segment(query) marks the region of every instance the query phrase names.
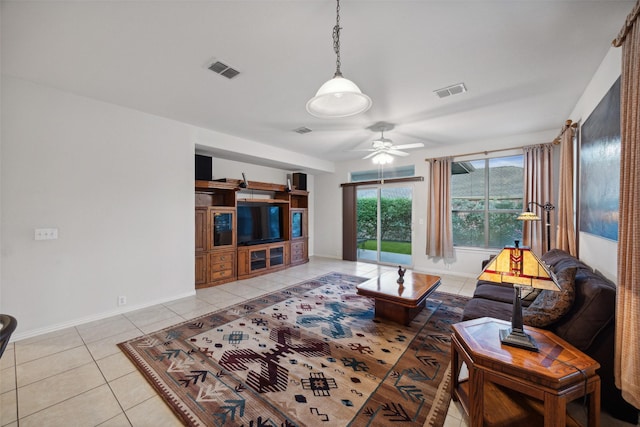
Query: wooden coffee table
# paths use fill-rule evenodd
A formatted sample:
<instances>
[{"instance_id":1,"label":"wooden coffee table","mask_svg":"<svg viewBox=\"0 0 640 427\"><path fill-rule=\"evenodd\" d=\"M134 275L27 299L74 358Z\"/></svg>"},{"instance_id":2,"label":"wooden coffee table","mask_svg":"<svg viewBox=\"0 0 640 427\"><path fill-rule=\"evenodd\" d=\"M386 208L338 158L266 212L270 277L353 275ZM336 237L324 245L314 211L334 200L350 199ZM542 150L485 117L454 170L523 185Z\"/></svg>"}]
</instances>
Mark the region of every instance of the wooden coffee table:
<instances>
[{"instance_id":1,"label":"wooden coffee table","mask_svg":"<svg viewBox=\"0 0 640 427\"><path fill-rule=\"evenodd\" d=\"M427 298L440 284L440 277L431 275L418 273L407 270L404 276L404 282L402 286L397 283L398 273L394 271L385 272L377 278L372 279L357 286L357 294L375 299L375 315L407 326L424 307Z\"/></svg>"}]
</instances>

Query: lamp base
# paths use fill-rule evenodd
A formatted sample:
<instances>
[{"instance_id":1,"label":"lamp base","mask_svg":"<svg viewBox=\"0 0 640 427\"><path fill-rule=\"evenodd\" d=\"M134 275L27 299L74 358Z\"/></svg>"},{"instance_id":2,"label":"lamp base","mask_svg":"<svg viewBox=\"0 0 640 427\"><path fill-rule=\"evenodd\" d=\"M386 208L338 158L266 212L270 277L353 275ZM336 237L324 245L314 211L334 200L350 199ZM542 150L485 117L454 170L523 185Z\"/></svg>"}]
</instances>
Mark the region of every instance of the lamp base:
<instances>
[{"instance_id":1,"label":"lamp base","mask_svg":"<svg viewBox=\"0 0 640 427\"><path fill-rule=\"evenodd\" d=\"M535 341L531 336L527 334L522 330L509 328L507 329L502 329L499 331L500 339L503 344L521 348L536 352L540 351L539 350Z\"/></svg>"}]
</instances>

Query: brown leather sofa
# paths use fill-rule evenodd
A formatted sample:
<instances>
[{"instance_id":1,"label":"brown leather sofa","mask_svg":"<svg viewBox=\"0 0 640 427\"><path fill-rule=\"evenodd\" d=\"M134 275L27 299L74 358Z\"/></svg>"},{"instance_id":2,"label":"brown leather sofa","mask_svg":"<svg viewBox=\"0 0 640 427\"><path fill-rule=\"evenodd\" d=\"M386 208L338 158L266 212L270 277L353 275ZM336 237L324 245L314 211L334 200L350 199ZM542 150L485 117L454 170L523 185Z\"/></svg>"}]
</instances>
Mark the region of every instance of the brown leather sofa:
<instances>
[{"instance_id":1,"label":"brown leather sofa","mask_svg":"<svg viewBox=\"0 0 640 427\"><path fill-rule=\"evenodd\" d=\"M566 268L576 267L575 286L575 299L571 309L558 320L544 328L550 330L597 361L601 366L598 372L602 381L601 394L602 407L614 417L634 424L638 423L638 410L622 399L621 394L614 384L614 349L616 285L584 263L566 252L555 249L543 254L542 259L557 273ZM488 316L509 321L512 313L513 289L488 282L478 281L473 297L465 307L462 320L466 320ZM527 307L532 301L523 300L523 306Z\"/></svg>"}]
</instances>

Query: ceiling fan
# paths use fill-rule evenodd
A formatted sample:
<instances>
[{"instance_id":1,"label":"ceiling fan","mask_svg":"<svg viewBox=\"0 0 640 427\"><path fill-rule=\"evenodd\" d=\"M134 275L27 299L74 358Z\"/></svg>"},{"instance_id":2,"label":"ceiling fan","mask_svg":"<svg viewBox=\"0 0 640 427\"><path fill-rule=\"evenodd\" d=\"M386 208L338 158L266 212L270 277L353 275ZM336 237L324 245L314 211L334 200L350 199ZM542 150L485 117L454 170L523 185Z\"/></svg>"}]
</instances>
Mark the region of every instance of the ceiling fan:
<instances>
[{"instance_id":1,"label":"ceiling fan","mask_svg":"<svg viewBox=\"0 0 640 427\"><path fill-rule=\"evenodd\" d=\"M410 154L402 150L424 147L424 143L417 143L398 145L394 145L392 140L384 137L384 132L393 129L394 125L387 123L380 123L380 126L374 126L370 127L371 130L381 132L381 137L372 141L372 147L367 149L353 150L356 151L368 151L371 153L362 158L367 159L372 158L372 161L377 164L384 164L391 163L393 156L407 156Z\"/></svg>"}]
</instances>

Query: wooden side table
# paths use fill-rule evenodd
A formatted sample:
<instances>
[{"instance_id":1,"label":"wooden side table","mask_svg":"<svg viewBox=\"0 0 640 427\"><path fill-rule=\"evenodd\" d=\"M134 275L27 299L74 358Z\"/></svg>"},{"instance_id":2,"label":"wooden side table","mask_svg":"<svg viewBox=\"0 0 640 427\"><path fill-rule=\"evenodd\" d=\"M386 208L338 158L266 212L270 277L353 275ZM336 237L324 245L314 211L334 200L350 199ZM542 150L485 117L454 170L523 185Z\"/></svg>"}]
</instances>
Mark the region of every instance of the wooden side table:
<instances>
[{"instance_id":1,"label":"wooden side table","mask_svg":"<svg viewBox=\"0 0 640 427\"><path fill-rule=\"evenodd\" d=\"M564 427L567 421L566 406L568 402L587 395L589 404L588 423L589 427L600 427L600 379L596 372L599 367L598 363L549 331L526 326L526 332L535 339L539 348L538 352L502 345L499 338L499 330L510 327L509 322L486 317L454 324L452 338L452 399L460 401L469 418L469 426L477 427L492 423L500 414L509 414L510 409L504 400L497 403L498 408L486 410L489 402L495 396L493 392L486 392L487 387L504 388L518 392L505 394L507 400L511 394L529 397L543 402L544 427ZM467 381L458 379L463 361L467 366L470 375ZM516 425L534 425L520 419Z\"/></svg>"}]
</instances>

